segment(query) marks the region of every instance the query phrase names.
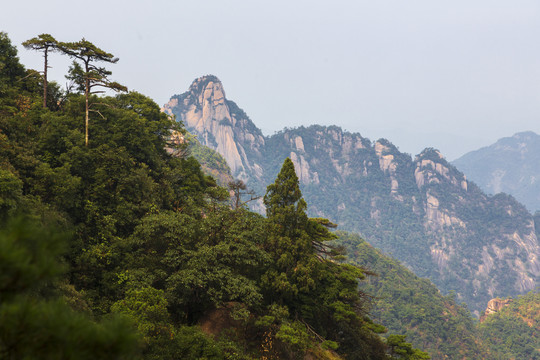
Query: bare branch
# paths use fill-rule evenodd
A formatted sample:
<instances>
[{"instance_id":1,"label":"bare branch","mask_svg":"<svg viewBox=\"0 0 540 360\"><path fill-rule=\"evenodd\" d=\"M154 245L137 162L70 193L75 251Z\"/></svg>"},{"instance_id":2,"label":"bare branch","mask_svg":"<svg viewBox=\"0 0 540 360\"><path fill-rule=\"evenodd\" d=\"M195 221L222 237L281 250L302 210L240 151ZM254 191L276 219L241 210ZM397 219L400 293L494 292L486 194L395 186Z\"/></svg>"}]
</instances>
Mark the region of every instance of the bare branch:
<instances>
[{"instance_id":1,"label":"bare branch","mask_svg":"<svg viewBox=\"0 0 540 360\"><path fill-rule=\"evenodd\" d=\"M89 111L98 113L103 119L106 119L101 113L99 110L91 109L89 109Z\"/></svg>"}]
</instances>

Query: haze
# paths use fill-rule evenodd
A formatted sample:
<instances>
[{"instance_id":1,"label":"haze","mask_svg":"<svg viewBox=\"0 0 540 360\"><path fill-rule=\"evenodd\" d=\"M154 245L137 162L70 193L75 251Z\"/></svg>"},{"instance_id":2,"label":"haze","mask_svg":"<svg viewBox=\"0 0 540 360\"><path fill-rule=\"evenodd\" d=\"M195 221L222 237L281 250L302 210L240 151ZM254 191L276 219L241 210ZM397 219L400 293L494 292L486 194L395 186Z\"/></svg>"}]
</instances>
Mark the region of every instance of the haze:
<instances>
[{"instance_id":1,"label":"haze","mask_svg":"<svg viewBox=\"0 0 540 360\"><path fill-rule=\"evenodd\" d=\"M49 33L61 41L76 41L83 37L120 58L119 63L108 68L113 71L113 79L152 98L162 106L172 95L185 92L195 77L212 73L222 80L228 98L238 103L265 134L270 134L283 128L314 124L337 125L372 139L387 138L404 151L414 155L426 147L437 147L450 161L469 151L520 131L530 130L540 133L540 5L537 1L496 1L492 0L440 2L424 0L412 1L239 1L208 0L202 1L31 1L5 2L0 15L0 31L5 31L18 47L21 60L29 68L42 69L41 54L22 49L21 42L42 33ZM51 78L63 85L70 60L55 54L51 59Z\"/></svg>"}]
</instances>

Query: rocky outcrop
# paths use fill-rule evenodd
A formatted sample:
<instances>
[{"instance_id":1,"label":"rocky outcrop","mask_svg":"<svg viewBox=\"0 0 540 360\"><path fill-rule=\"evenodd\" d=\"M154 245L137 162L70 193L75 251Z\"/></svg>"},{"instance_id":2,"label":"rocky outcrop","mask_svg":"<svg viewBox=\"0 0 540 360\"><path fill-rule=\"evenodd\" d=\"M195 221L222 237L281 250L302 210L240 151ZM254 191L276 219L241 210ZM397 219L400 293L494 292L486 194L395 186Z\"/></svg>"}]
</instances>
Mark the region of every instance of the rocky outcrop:
<instances>
[{"instance_id":1,"label":"rocky outcrop","mask_svg":"<svg viewBox=\"0 0 540 360\"><path fill-rule=\"evenodd\" d=\"M295 152L291 152L289 156L293 163L295 168L295 171L299 179L300 183L305 184L311 184L309 183L319 184L319 177L317 172L311 172L310 170L309 163L302 154L299 155ZM302 138L297 137L298 140Z\"/></svg>"},{"instance_id":2,"label":"rocky outcrop","mask_svg":"<svg viewBox=\"0 0 540 360\"><path fill-rule=\"evenodd\" d=\"M379 159L379 165L381 170L390 177L391 186L390 189L391 194L397 199L402 200L402 197L398 195L399 183L396 176L397 163L395 162L394 155L390 153L392 149L388 146L384 144L380 141L377 141L374 146L375 152Z\"/></svg>"},{"instance_id":3,"label":"rocky outcrop","mask_svg":"<svg viewBox=\"0 0 540 360\"><path fill-rule=\"evenodd\" d=\"M494 298L489 301L483 315L480 318L480 322L482 322L491 314L499 312L506 306L512 302L512 299L506 299Z\"/></svg>"}]
</instances>

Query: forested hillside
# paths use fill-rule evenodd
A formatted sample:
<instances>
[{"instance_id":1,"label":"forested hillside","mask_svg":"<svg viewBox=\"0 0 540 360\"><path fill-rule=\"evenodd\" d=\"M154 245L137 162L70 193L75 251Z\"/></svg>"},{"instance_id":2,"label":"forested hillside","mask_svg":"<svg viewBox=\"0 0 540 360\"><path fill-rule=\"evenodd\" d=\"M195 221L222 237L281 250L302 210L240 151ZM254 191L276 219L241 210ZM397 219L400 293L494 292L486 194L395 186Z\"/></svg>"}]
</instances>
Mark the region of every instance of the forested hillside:
<instances>
[{"instance_id":1,"label":"forested hillside","mask_svg":"<svg viewBox=\"0 0 540 360\"><path fill-rule=\"evenodd\" d=\"M346 247L348 262L368 269L375 274L360 284L360 289L374 298L370 313L373 319L388 328L390 333L403 333L416 346L423 348L435 359L491 359L493 355L488 346L484 345L475 327L475 322L471 314L465 306L456 303L455 293L444 297L429 280L418 277L394 259L384 255L357 235L340 231L336 243Z\"/></svg>"},{"instance_id":2,"label":"forested hillside","mask_svg":"<svg viewBox=\"0 0 540 360\"><path fill-rule=\"evenodd\" d=\"M46 35L32 40L36 45L44 41L76 61L68 73L75 85L70 93L51 82L45 89L46 77L19 64L17 53L6 34L0 32L0 242L0 357L7 359L137 359L341 359L428 359L426 353L414 348L401 336L380 337L385 328L372 322L365 310L369 304L358 290L358 280L367 277L363 269L340 262L342 253L326 243L336 238L329 230L333 224L322 218L308 218L293 163L288 158L267 189L264 201L266 217L229 204L229 192L203 173L200 165L189 153L186 133L181 125L162 112L152 100L136 92L100 97L91 94L88 83L98 80L121 91L126 89L108 78L113 74L102 65L110 66L119 60L86 40L66 44ZM212 154L203 155L213 165Z\"/></svg>"},{"instance_id":3,"label":"forested hillside","mask_svg":"<svg viewBox=\"0 0 540 360\"><path fill-rule=\"evenodd\" d=\"M531 292L515 299L506 299L510 303L498 311L494 313L487 315L483 322L479 325L480 334L487 346L491 348L494 354L493 359L527 359L536 360L540 359L540 293Z\"/></svg>"}]
</instances>

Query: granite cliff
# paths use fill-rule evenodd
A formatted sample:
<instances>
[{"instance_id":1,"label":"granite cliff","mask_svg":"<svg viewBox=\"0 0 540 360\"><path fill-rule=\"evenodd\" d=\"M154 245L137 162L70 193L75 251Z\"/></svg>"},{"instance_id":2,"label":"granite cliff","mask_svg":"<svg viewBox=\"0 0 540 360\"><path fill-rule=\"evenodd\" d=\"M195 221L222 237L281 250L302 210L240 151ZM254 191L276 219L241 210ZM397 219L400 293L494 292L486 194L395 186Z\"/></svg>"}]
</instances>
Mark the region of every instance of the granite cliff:
<instances>
[{"instance_id":1,"label":"granite cliff","mask_svg":"<svg viewBox=\"0 0 540 360\"><path fill-rule=\"evenodd\" d=\"M373 142L357 133L349 133L335 126L313 126L284 130L266 138L241 109L234 103L226 99L222 84L215 76L198 78L186 93L172 97L164 109L184 122L188 130L194 133L203 144L217 150L229 163L233 176L245 180L250 187L262 194L275 177L284 159L289 156L293 161L312 215L326 217L338 223L341 228L361 233L370 243L398 259L420 276L429 278L444 292L455 290L459 301L465 301L478 317L490 299L526 293L537 286L540 273L540 246L536 233L533 218L526 208L509 195L488 196L451 164L436 149L427 149L413 159L410 155L401 152L387 140L381 139Z\"/></svg>"},{"instance_id":2,"label":"granite cliff","mask_svg":"<svg viewBox=\"0 0 540 360\"><path fill-rule=\"evenodd\" d=\"M171 115L176 115L178 120L184 123L188 131L197 136L201 143L220 153L226 160L233 174L244 181L253 177L258 180L262 174L262 168L250 160L255 156L260 155L260 148L264 147L265 141L261 131L254 125L245 113L233 102L226 99L223 87L218 78L214 76L205 76L194 80L188 91L180 95L174 95L162 110Z\"/></svg>"}]
</instances>

